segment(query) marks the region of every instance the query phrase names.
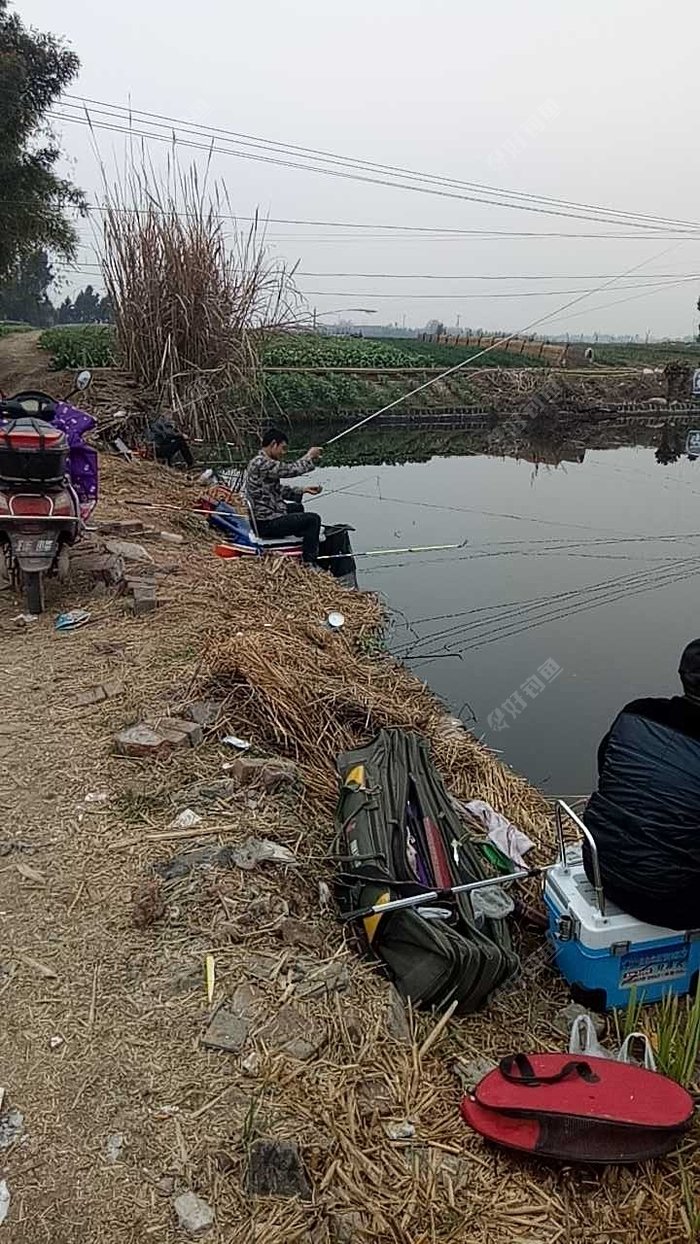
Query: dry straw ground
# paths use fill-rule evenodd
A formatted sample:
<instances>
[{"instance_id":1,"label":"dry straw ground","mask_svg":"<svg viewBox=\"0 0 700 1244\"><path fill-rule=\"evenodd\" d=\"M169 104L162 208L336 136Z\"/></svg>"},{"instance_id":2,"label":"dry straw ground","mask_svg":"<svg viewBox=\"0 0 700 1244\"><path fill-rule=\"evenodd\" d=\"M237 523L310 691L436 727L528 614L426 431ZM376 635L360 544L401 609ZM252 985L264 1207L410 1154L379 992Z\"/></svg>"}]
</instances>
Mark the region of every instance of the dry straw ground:
<instances>
[{"instance_id":1,"label":"dry straw ground","mask_svg":"<svg viewBox=\"0 0 700 1244\"><path fill-rule=\"evenodd\" d=\"M332 582L288 566L226 564L215 559L194 518L171 511L134 511L129 500L191 504L194 490L154 467L108 462L100 517L146 517L186 535L183 546L148 545L158 563L179 563L160 591L165 600L156 615L134 619L121 598L92 597L88 583L75 582L51 596L49 616L24 630L14 628L15 602L1 602L3 715L0 731L3 817L0 839L0 1080L8 1104L24 1112L24 1136L0 1157L13 1202L1 1235L11 1244L128 1244L181 1240L172 1207L173 1192L191 1187L214 1208L216 1222L208 1238L229 1244L447 1244L466 1240L481 1244L659 1244L692 1239L688 1191L700 1170L695 1134L666 1162L634 1170L555 1169L487 1150L459 1121L454 1059L562 1043L553 1021L566 996L537 943L526 943L524 979L479 1015L451 1023L420 1053L435 1024L428 1016L413 1022L414 1040L396 1039L387 1028L387 985L345 945L332 912L320 908L318 881L330 875L324 856L331 842L335 751L389 723L425 730L445 777L456 794L484 796L543 841L549 839L548 810L542 798L470 739L440 734L441 708L405 671L362 654L381 614L372 598L341 594ZM303 771L306 792L272 796L247 788L232 799L198 802L203 824L187 834L168 827L176 813L195 800L194 784L220 779L230 752L211 736L202 747L154 764L115 756L112 734L147 712L171 712L215 683L227 697L228 725L260 748L294 757ZM203 843L239 844L251 835L272 838L298 852L297 868L200 869L161 887L164 915L145 928L136 928L132 896L157 861ZM311 1202L250 1199L243 1172L250 1146L259 1135L297 1139L314 1192ZM259 1020L241 1054L250 1060L204 1049L199 1040L209 1014L203 965L210 952L216 963L215 1002L248 980L256 991ZM296 1010L318 1050L307 1062L285 1056L270 1035L282 1004ZM102 682L107 674L124 680L124 693L94 707L74 708L75 693ZM332 961L347 990L303 999L303 983ZM319 944L301 951L278 936L286 912L311 926ZM58 635L51 626L59 607L91 607L89 627ZM340 604L348 620L342 636L333 638L320 627L325 611ZM386 1127L409 1119L416 1129L410 1140L389 1140Z\"/></svg>"}]
</instances>

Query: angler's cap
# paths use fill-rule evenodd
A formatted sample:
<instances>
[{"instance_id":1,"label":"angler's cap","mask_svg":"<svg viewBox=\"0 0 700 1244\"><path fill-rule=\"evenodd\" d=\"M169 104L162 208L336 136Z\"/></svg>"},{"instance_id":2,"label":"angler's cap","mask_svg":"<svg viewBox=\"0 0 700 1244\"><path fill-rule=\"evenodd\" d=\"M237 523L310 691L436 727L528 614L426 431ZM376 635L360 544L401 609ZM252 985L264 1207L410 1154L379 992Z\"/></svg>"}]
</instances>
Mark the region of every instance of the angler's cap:
<instances>
[{"instance_id":1,"label":"angler's cap","mask_svg":"<svg viewBox=\"0 0 700 1244\"><path fill-rule=\"evenodd\" d=\"M695 639L688 644L682 654L678 671L685 691L694 695L700 695L700 639Z\"/></svg>"}]
</instances>

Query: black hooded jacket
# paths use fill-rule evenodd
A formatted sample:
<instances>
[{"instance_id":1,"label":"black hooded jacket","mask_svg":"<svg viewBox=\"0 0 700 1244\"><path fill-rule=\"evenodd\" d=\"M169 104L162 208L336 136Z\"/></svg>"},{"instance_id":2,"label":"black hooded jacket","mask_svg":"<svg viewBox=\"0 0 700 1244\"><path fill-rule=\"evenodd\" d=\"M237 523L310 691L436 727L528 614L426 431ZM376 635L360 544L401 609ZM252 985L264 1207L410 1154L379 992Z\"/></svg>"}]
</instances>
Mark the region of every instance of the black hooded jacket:
<instances>
[{"instance_id":1,"label":"black hooded jacket","mask_svg":"<svg viewBox=\"0 0 700 1244\"><path fill-rule=\"evenodd\" d=\"M622 709L600 746L598 756L599 786L589 801L584 818L598 846L604 894L636 919L660 926L686 930L700 928L700 703L681 696L668 699L638 699ZM589 852L583 852L587 875L593 879Z\"/></svg>"}]
</instances>

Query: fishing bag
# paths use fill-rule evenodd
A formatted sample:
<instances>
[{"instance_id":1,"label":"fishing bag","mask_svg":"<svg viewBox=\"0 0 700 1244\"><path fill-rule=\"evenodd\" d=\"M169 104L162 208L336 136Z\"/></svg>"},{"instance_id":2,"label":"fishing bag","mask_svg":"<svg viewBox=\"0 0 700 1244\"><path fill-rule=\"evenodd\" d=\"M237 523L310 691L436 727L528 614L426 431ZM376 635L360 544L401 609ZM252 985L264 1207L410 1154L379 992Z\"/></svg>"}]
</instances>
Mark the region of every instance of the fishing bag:
<instances>
[{"instance_id":1,"label":"fishing bag","mask_svg":"<svg viewBox=\"0 0 700 1244\"><path fill-rule=\"evenodd\" d=\"M692 1097L681 1085L658 1073L637 1066L596 1057L577 1059L568 1054L517 1054L503 1059L497 1068L487 1074L461 1104L461 1116L475 1130L497 1145L549 1158L608 1164L632 1163L658 1157L672 1149L691 1122L694 1107Z\"/></svg>"},{"instance_id":2,"label":"fishing bag","mask_svg":"<svg viewBox=\"0 0 700 1244\"><path fill-rule=\"evenodd\" d=\"M397 730L381 732L371 745L338 757L341 788L336 817L339 870L335 884L339 904L346 917L379 903L480 880L487 876L480 851L464 828L431 761L426 743L416 735ZM456 999L459 1013L471 1012L483 1004L496 989L516 974L520 964L512 949L507 918L474 912L468 894L456 895L447 907L443 901L360 918L353 925L364 948L379 959L401 994L422 1008L446 1009Z\"/></svg>"}]
</instances>

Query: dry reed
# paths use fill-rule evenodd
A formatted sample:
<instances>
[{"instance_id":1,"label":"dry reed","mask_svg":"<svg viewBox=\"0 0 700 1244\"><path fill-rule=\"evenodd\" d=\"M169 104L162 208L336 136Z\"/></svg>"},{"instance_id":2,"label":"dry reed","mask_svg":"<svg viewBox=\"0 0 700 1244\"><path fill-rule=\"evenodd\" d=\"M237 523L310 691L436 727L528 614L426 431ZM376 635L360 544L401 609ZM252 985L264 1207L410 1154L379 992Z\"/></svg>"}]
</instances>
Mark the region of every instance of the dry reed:
<instances>
[{"instance_id":1,"label":"dry reed","mask_svg":"<svg viewBox=\"0 0 700 1244\"><path fill-rule=\"evenodd\" d=\"M174 410L184 431L212 442L225 439L242 445L259 426L263 409L255 335L262 327L279 327L294 317L298 298L288 269L266 253L263 224L256 218L249 230L224 232L221 212L232 214L225 187L213 185L194 168L183 172L173 154L162 177L145 159L139 164L133 161L118 180L105 186L106 203L102 264L105 283L113 308L121 361L150 400L154 411Z\"/></svg>"}]
</instances>

